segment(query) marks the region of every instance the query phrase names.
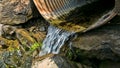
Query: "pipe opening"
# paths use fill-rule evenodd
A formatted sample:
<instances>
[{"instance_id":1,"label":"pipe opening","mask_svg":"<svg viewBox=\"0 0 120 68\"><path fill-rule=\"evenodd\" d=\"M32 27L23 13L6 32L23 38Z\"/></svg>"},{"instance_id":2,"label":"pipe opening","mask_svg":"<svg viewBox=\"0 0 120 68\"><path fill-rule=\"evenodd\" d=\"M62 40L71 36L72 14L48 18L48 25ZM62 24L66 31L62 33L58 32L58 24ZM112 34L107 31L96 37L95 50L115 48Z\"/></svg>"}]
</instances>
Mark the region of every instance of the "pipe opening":
<instances>
[{"instance_id":1,"label":"pipe opening","mask_svg":"<svg viewBox=\"0 0 120 68\"><path fill-rule=\"evenodd\" d=\"M95 2L91 3L89 3L81 7L77 7L76 9L71 11L66 17L65 15L65 20L67 21L63 22L62 22L59 24L56 25L61 28L66 30L78 32L79 30L79 28L75 28L79 26L84 28L88 28L89 26L97 21L98 21L98 19L102 17L102 16L110 11L114 8L115 4L115 0L108 0L110 1L106 0L96 0Z\"/></svg>"}]
</instances>

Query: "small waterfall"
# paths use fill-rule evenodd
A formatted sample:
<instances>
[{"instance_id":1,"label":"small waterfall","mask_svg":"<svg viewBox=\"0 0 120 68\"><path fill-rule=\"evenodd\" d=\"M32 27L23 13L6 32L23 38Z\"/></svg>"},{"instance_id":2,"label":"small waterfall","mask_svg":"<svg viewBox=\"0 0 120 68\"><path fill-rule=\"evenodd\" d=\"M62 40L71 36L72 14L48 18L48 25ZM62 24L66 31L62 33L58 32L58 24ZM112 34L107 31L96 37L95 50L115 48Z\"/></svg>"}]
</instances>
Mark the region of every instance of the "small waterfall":
<instances>
[{"instance_id":1,"label":"small waterfall","mask_svg":"<svg viewBox=\"0 0 120 68\"><path fill-rule=\"evenodd\" d=\"M39 56L40 56L51 53L56 54L58 54L60 50L60 49L64 44L68 39L69 41L69 36L71 36L75 34L72 32L68 32L61 29L57 28L53 26L49 26L47 35L43 42L42 48L39 54Z\"/></svg>"}]
</instances>

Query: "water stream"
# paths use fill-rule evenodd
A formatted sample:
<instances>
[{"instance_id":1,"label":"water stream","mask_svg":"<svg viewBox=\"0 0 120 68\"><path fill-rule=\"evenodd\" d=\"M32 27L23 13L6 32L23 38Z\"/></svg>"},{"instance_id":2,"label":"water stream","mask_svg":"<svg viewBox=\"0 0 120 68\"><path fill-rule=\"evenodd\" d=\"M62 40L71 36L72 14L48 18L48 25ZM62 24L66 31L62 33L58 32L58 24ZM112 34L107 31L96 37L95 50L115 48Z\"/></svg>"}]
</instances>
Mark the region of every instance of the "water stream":
<instances>
[{"instance_id":1,"label":"water stream","mask_svg":"<svg viewBox=\"0 0 120 68\"><path fill-rule=\"evenodd\" d=\"M69 40L69 36L73 36L74 34L74 32L68 32L61 29L57 28L53 26L49 26L47 35L43 42L43 44L41 50L39 54L39 56L42 56L46 54L53 53L54 54L58 54L60 50L60 49L65 43L65 42Z\"/></svg>"}]
</instances>

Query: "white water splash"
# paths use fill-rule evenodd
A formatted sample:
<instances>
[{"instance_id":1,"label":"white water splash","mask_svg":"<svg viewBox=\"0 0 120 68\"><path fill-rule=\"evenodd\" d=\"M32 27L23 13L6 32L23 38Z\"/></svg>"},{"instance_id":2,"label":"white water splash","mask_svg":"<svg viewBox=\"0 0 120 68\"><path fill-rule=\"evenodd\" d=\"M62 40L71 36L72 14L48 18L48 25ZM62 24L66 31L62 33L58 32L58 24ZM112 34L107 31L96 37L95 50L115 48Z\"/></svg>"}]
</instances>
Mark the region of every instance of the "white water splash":
<instances>
[{"instance_id":1,"label":"white water splash","mask_svg":"<svg viewBox=\"0 0 120 68\"><path fill-rule=\"evenodd\" d=\"M43 55L51 53L56 54L58 54L60 50L60 49L69 38L69 36L74 35L74 33L72 32L68 32L58 28L51 26L49 26L47 35L43 42L43 45L41 50L39 54L39 56L43 56Z\"/></svg>"}]
</instances>

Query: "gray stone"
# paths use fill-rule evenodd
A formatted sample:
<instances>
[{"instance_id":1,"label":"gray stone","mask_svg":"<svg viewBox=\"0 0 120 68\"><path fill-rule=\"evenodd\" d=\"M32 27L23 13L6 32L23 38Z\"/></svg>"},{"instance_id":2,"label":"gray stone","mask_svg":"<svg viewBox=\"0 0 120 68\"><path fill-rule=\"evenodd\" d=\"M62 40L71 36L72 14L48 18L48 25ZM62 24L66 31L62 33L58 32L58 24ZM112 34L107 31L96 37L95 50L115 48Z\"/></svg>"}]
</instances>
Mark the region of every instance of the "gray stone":
<instances>
[{"instance_id":1,"label":"gray stone","mask_svg":"<svg viewBox=\"0 0 120 68\"><path fill-rule=\"evenodd\" d=\"M11 24L12 25L17 24L24 23L30 19L32 18L32 9L30 4L30 0L1 0L0 3L0 23L5 24Z\"/></svg>"},{"instance_id":2,"label":"gray stone","mask_svg":"<svg viewBox=\"0 0 120 68\"><path fill-rule=\"evenodd\" d=\"M79 34L78 32L78 37L72 41L72 45L74 50L78 57L83 57L92 58L96 58L100 60L103 60L108 59L116 61L116 60L120 60L120 23L119 25L120 21L120 17L118 17L114 18L111 22L110 20L111 24L107 24L97 29L93 30L90 31L83 34Z\"/></svg>"}]
</instances>

